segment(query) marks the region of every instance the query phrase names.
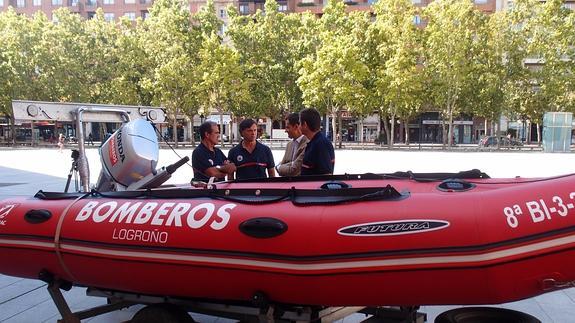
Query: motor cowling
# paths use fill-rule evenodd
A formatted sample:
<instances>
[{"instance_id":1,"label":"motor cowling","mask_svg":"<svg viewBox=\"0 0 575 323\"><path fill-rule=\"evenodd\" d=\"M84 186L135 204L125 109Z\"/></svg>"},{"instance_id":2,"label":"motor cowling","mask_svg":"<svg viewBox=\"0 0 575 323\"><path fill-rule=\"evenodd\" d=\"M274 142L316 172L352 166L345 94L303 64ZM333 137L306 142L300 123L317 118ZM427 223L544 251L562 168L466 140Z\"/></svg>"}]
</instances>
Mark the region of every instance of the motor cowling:
<instances>
[{"instance_id":1,"label":"motor cowling","mask_svg":"<svg viewBox=\"0 0 575 323\"><path fill-rule=\"evenodd\" d=\"M112 182L126 187L148 175L156 172L156 168L159 156L159 147L157 137L153 127L149 122L140 119L126 123L110 136L100 148L100 153L103 170Z\"/></svg>"}]
</instances>

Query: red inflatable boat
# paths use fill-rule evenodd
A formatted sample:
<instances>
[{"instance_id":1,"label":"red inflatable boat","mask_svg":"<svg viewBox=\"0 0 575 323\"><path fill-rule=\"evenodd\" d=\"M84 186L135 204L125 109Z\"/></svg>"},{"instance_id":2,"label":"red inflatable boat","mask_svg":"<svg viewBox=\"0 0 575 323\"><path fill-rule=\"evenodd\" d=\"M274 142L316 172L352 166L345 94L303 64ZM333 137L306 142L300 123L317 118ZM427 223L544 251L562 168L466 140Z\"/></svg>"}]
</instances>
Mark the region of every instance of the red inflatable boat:
<instances>
[{"instance_id":1,"label":"red inflatable boat","mask_svg":"<svg viewBox=\"0 0 575 323\"><path fill-rule=\"evenodd\" d=\"M253 299L254 295L264 295L270 302L313 305L400 305L501 303L527 298L553 290L573 286L575 281L575 175L541 179L492 179L478 171L448 174L431 174L341 175L311 178L286 178L216 184L206 189L190 187L167 187L120 192L58 193L39 192L35 197L0 201L0 273L27 278L52 277L79 285L152 295L228 301Z\"/></svg>"}]
</instances>

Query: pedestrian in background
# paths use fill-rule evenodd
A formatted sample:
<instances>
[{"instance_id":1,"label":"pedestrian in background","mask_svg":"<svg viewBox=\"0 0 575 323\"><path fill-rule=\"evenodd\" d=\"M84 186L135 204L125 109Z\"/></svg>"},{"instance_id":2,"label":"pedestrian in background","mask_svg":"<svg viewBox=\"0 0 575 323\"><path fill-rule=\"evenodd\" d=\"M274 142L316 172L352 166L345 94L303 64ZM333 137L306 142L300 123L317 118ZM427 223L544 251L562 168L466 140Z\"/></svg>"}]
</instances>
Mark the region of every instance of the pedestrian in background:
<instances>
[{"instance_id":1,"label":"pedestrian in background","mask_svg":"<svg viewBox=\"0 0 575 323\"><path fill-rule=\"evenodd\" d=\"M59 148L59 152L62 153L64 145L65 139L64 135L61 133L60 132L57 144Z\"/></svg>"},{"instance_id":2,"label":"pedestrian in background","mask_svg":"<svg viewBox=\"0 0 575 323\"><path fill-rule=\"evenodd\" d=\"M285 153L283 158L279 165L276 166L276 170L280 176L298 176L301 172L301 167L307 143L309 142L309 139L301 133L299 114L297 113L290 113L286 120L286 132L291 140L287 145Z\"/></svg>"},{"instance_id":3,"label":"pedestrian in background","mask_svg":"<svg viewBox=\"0 0 575 323\"><path fill-rule=\"evenodd\" d=\"M239 125L239 129L242 139L239 144L229 150L228 156L229 160L235 164L237 168L235 174L230 174L231 178L243 179L252 178L258 178L275 177L274 160L271 150L269 147L257 141L257 127L256 122L252 119L244 119Z\"/></svg>"},{"instance_id":4,"label":"pedestrian in background","mask_svg":"<svg viewBox=\"0 0 575 323\"><path fill-rule=\"evenodd\" d=\"M307 144L302 163L301 175L320 175L333 174L335 161L335 157L334 148L332 144L320 130L321 124L321 117L318 111L312 108L307 108L300 112L301 132L310 140Z\"/></svg>"}]
</instances>

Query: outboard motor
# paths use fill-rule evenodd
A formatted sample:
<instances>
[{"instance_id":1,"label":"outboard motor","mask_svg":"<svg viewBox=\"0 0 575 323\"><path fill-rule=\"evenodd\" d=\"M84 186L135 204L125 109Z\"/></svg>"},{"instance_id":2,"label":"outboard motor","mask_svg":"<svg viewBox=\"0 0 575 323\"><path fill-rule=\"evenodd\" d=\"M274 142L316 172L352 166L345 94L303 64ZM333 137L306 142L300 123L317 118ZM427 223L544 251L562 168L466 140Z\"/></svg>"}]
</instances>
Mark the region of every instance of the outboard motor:
<instances>
[{"instance_id":1,"label":"outboard motor","mask_svg":"<svg viewBox=\"0 0 575 323\"><path fill-rule=\"evenodd\" d=\"M122 191L127 189L131 185L141 180L147 176L156 174L156 167L159 156L159 147L156 133L150 123L142 119L138 119L126 123L110 136L100 148L100 153L102 165L102 170L96 186L96 190L101 191Z\"/></svg>"}]
</instances>

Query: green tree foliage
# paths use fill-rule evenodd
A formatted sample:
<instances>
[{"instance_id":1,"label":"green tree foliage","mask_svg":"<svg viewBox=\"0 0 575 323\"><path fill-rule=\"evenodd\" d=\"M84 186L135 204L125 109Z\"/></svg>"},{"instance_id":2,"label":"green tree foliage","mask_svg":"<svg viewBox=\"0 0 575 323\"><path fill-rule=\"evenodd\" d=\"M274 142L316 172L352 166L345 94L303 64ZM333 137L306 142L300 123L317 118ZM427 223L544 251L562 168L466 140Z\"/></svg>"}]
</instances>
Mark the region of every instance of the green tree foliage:
<instances>
[{"instance_id":1,"label":"green tree foliage","mask_svg":"<svg viewBox=\"0 0 575 323\"><path fill-rule=\"evenodd\" d=\"M297 61L303 57L301 52L297 50L297 41L299 37L297 32L300 22L297 16L288 16L283 13L278 12L278 3L274 0L268 0L265 4L264 11L259 11L250 16L240 16L231 12L232 22L227 34L240 55L240 60L244 69L246 79L250 80L250 91L257 100L252 100L246 110L246 115L255 117L266 116L276 119L283 118L285 112L298 110L302 107L301 98L301 92L296 82L298 75L295 65Z\"/></svg>"},{"instance_id":2,"label":"green tree foliage","mask_svg":"<svg viewBox=\"0 0 575 323\"><path fill-rule=\"evenodd\" d=\"M154 67L152 76L144 82L153 94L153 103L165 106L172 120L173 139L177 147L178 143L177 130L178 126L176 117L180 114L184 114L192 118L198 111L199 107L196 83L197 63L196 57L199 46L198 42L199 38L193 28L187 2L182 0L157 0L150 10L150 14L143 24L142 39L145 52L151 58Z\"/></svg>"},{"instance_id":3,"label":"green tree foliage","mask_svg":"<svg viewBox=\"0 0 575 323\"><path fill-rule=\"evenodd\" d=\"M153 93L145 86L147 81L153 77L153 59L146 54L143 38L144 30L142 20L138 19L135 25L127 18L123 18L118 25L119 30L116 42L117 50L117 60L115 70L111 84L111 95L113 95L112 102L117 104L138 105L152 105Z\"/></svg>"},{"instance_id":4,"label":"green tree foliage","mask_svg":"<svg viewBox=\"0 0 575 323\"><path fill-rule=\"evenodd\" d=\"M409 134L407 124L409 120L419 113L423 104L423 84L424 78L418 64L422 54L420 29L413 23L413 18L417 13L416 9L409 0L380 0L374 7L376 18L369 31L370 37L375 44L374 58L369 66L373 69L372 75L376 77L373 84L376 95L380 98L378 109L382 115L390 117L390 130L386 132L389 146L393 144L393 138L390 134L394 133L395 118L399 117L405 121L406 141L409 142Z\"/></svg>"},{"instance_id":5,"label":"green tree foliage","mask_svg":"<svg viewBox=\"0 0 575 323\"><path fill-rule=\"evenodd\" d=\"M223 112L228 111L240 115L246 112L241 110L247 102L251 102L251 97L248 85L244 76L244 72L241 66L238 52L232 48L222 43L220 37L213 32L209 37L205 37L199 52L200 64L198 67L198 74L199 82L198 87L200 103L206 111L217 110L220 115L220 124L223 124Z\"/></svg>"},{"instance_id":6,"label":"green tree foliage","mask_svg":"<svg viewBox=\"0 0 575 323\"><path fill-rule=\"evenodd\" d=\"M298 84L302 90L304 103L309 106L313 106L330 115L332 119L332 138L335 145L339 132L336 122L340 117L343 109L361 104L365 96L365 91L364 83L368 75L368 70L366 66L361 60L361 51L351 32L354 26L345 11L345 6L342 1L330 0L324 10L324 14L321 18L318 30L319 34L319 43L315 52L305 57L300 63ZM341 129L341 121L339 123Z\"/></svg>"},{"instance_id":7,"label":"green tree foliage","mask_svg":"<svg viewBox=\"0 0 575 323\"><path fill-rule=\"evenodd\" d=\"M575 111L575 14L560 1L517 0L508 11L485 16L467 0L436 0L421 12L407 0L381 0L374 6L375 18L361 12L346 13L345 4L339 0L329 0L321 19L310 13L300 14L281 14L274 0L267 1L264 10L248 16L240 16L234 8L228 10L231 23L226 34L210 0L192 17L187 0L157 0L153 6L148 19L134 22L123 19L116 23L105 21L102 10L97 11L94 19L86 20L64 8L56 10L52 22L42 13L29 17L16 14L11 8L0 14L0 113L11 117L11 99L151 105L163 105L177 128L176 116L186 115L190 120L198 113L227 112L239 117L270 117L280 120L285 112L300 110L304 105L314 107L332 117L331 134L337 134L342 110L362 117L379 111L391 145L397 119L405 123L425 109L440 111L447 124L443 137L447 142L453 139L453 120L463 115L481 116L494 122L504 113L514 120L521 119L539 123L546 111ZM427 26L420 28L413 24L414 15L421 15Z\"/></svg>"},{"instance_id":8,"label":"green tree foliage","mask_svg":"<svg viewBox=\"0 0 575 323\"><path fill-rule=\"evenodd\" d=\"M43 95L43 85L46 85L46 79L42 77L42 71L37 68L37 64L38 60L43 58L43 52L39 51L39 43L41 42L43 26L47 23L45 16L41 14L36 16L35 20L28 19L9 8L6 12L0 13L0 112L11 120L12 129L12 133L15 133L13 115L11 109L11 100L28 98L39 99L46 99Z\"/></svg>"},{"instance_id":9,"label":"green tree foliage","mask_svg":"<svg viewBox=\"0 0 575 323\"><path fill-rule=\"evenodd\" d=\"M428 20L428 25L424 30L426 34L426 53L425 61L426 77L430 82L432 103L442 112L443 118L448 123L444 130L444 144L452 145L454 136L453 131L453 123L454 117L461 113L467 99L464 94L471 93L475 85L475 77L473 70L481 45L477 36L482 24L481 15L469 0L438 0L431 3L425 10L425 16Z\"/></svg>"}]
</instances>

